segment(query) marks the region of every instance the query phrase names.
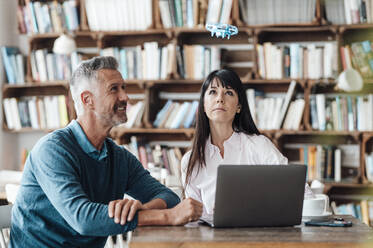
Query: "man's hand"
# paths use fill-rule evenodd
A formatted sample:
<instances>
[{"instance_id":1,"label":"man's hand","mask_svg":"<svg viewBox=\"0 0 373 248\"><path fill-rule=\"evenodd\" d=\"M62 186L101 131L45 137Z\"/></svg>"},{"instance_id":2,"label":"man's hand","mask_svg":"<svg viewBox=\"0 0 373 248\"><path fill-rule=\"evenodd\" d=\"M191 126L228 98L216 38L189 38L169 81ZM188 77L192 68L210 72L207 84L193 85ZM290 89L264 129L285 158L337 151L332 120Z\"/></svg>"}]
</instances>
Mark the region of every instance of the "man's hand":
<instances>
[{"instance_id":1,"label":"man's hand","mask_svg":"<svg viewBox=\"0 0 373 248\"><path fill-rule=\"evenodd\" d=\"M169 209L170 213L169 216L169 220L172 225L183 225L189 222L198 220L202 214L203 208L203 204L200 202L191 198L187 198L171 209Z\"/></svg>"},{"instance_id":2,"label":"man's hand","mask_svg":"<svg viewBox=\"0 0 373 248\"><path fill-rule=\"evenodd\" d=\"M141 202L137 200L122 199L120 200L116 200L109 202L108 210L108 214L110 218L114 218L115 223L120 223L121 225L125 225L127 221L131 221L138 210L144 209L144 208Z\"/></svg>"}]
</instances>

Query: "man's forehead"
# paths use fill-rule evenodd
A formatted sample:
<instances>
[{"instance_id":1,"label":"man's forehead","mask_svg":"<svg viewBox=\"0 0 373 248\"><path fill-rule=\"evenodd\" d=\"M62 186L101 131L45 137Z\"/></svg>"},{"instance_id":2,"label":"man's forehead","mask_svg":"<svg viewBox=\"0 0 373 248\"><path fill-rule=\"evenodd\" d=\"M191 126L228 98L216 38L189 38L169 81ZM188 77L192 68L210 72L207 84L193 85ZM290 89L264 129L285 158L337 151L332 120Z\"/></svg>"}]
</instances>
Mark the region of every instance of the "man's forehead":
<instances>
[{"instance_id":1,"label":"man's forehead","mask_svg":"<svg viewBox=\"0 0 373 248\"><path fill-rule=\"evenodd\" d=\"M123 78L122 78L121 74L118 70L114 69L101 69L99 70L98 71L98 77L99 81L104 82L114 82L119 83L124 82Z\"/></svg>"}]
</instances>

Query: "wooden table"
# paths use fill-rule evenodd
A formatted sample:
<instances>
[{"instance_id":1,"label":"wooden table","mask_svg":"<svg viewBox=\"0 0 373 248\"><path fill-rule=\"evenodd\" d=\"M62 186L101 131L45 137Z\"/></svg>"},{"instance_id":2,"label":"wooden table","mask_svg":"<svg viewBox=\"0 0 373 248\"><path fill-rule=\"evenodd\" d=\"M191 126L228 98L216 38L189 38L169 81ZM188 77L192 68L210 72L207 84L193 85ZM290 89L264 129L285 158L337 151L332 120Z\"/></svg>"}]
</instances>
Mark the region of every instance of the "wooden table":
<instances>
[{"instance_id":1,"label":"wooden table","mask_svg":"<svg viewBox=\"0 0 373 248\"><path fill-rule=\"evenodd\" d=\"M340 216L353 222L353 227L311 227L302 225L291 227L240 228L211 228L207 226L195 224L188 224L187 226L175 227L138 227L133 233L130 248L143 247L157 248L180 247L258 247L262 248L267 247L289 247L293 248L304 247L313 247L317 248L332 247L364 248L373 247L373 229L362 223L357 219L350 216Z\"/></svg>"}]
</instances>

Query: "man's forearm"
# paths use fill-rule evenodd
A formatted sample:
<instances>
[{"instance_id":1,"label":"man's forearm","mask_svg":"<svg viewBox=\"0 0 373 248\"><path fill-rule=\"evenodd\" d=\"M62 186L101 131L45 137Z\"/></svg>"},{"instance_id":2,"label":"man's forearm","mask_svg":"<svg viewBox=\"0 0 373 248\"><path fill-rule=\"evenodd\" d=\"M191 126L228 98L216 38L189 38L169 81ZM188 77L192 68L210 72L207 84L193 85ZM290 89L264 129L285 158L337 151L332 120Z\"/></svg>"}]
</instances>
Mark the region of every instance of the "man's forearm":
<instances>
[{"instance_id":1,"label":"man's forearm","mask_svg":"<svg viewBox=\"0 0 373 248\"><path fill-rule=\"evenodd\" d=\"M172 225L170 215L170 209L151 209L149 210L142 210L138 212L138 226L147 226L152 225L153 226L160 225Z\"/></svg>"},{"instance_id":2,"label":"man's forearm","mask_svg":"<svg viewBox=\"0 0 373 248\"><path fill-rule=\"evenodd\" d=\"M165 209L167 208L167 204L163 199L157 198L155 199L154 199L150 201L145 204L143 204L143 206L144 210L157 209Z\"/></svg>"}]
</instances>

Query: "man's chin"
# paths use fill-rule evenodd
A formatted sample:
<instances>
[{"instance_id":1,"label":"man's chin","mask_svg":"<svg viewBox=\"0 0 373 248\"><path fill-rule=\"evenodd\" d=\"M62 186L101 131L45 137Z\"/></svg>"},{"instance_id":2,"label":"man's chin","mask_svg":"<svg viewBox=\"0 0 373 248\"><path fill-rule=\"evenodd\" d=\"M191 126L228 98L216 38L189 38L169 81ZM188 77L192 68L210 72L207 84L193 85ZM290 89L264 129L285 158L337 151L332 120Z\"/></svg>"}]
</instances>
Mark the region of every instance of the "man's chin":
<instances>
[{"instance_id":1,"label":"man's chin","mask_svg":"<svg viewBox=\"0 0 373 248\"><path fill-rule=\"evenodd\" d=\"M123 124L127 122L127 118L123 119L115 120L113 122L113 126L117 126Z\"/></svg>"}]
</instances>

